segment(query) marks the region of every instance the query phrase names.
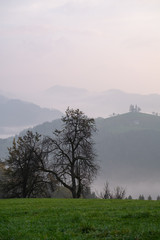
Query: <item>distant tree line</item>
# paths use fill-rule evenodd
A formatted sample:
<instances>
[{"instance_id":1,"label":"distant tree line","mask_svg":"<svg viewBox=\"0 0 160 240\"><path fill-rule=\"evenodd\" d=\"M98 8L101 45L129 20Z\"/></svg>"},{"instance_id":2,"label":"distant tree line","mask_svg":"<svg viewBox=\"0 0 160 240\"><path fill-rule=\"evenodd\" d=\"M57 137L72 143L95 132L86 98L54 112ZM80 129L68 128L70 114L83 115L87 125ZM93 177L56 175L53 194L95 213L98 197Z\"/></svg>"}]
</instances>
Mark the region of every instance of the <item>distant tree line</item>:
<instances>
[{"instance_id":1,"label":"distant tree line","mask_svg":"<svg viewBox=\"0 0 160 240\"><path fill-rule=\"evenodd\" d=\"M65 116L62 117L62 129L53 131L53 137L43 137L39 134L28 131L23 137L19 137L17 141L14 138L12 146L8 150L8 156L5 160L0 162L0 187L1 197L10 198L49 197L53 194L58 187L67 189L73 198L79 198L84 195L90 195L92 194L89 188L95 177L99 168L98 164L96 163L94 150L92 136L96 129L95 123L94 119L86 117L79 109L74 110L67 108Z\"/></svg>"},{"instance_id":2,"label":"distant tree line","mask_svg":"<svg viewBox=\"0 0 160 240\"><path fill-rule=\"evenodd\" d=\"M100 193L99 195L98 193L99 198L104 199L124 199L126 194L126 190L122 187L118 186L113 190L110 189L109 184L110 183L106 182L103 189Z\"/></svg>"},{"instance_id":3,"label":"distant tree line","mask_svg":"<svg viewBox=\"0 0 160 240\"><path fill-rule=\"evenodd\" d=\"M127 198L126 193L125 187L124 189L122 186L118 186L113 189L110 188L109 184L110 183L106 181L103 188L101 192L97 194L98 198L105 199L126 199L130 200L133 199L131 195L130 194ZM145 198L143 194L140 194L138 198L138 200L145 200ZM152 200L152 198L150 194L146 199L147 200ZM156 199L156 200L160 200L160 196L158 195Z\"/></svg>"}]
</instances>

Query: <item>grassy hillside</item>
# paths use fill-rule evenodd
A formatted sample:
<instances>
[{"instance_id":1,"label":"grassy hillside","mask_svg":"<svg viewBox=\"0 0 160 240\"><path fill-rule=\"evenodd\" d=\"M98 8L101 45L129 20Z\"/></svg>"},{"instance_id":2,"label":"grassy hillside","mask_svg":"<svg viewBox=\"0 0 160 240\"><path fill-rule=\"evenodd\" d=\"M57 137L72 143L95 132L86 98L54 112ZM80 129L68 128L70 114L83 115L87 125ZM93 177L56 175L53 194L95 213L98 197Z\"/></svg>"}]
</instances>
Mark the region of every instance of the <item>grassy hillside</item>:
<instances>
[{"instance_id":1,"label":"grassy hillside","mask_svg":"<svg viewBox=\"0 0 160 240\"><path fill-rule=\"evenodd\" d=\"M138 112L130 112L128 113L119 115L104 119L102 118L98 118L97 121L97 125L99 130L103 129L104 133L115 133L115 134L128 132L129 131L149 130L151 130L160 131L160 117L149 114L142 113Z\"/></svg>"},{"instance_id":2,"label":"grassy hillside","mask_svg":"<svg viewBox=\"0 0 160 240\"><path fill-rule=\"evenodd\" d=\"M159 227L160 223L160 201L128 200L87 200L83 199L75 200L67 199L63 200L57 199L15 199L13 200L0 200L0 240L79 240L86 239L91 240L95 239L102 240L108 239L113 240L156 240L160 239L160 231Z\"/></svg>"},{"instance_id":3,"label":"grassy hillside","mask_svg":"<svg viewBox=\"0 0 160 240\"><path fill-rule=\"evenodd\" d=\"M160 117L154 116L148 114L138 113L129 113L106 119L98 119L97 124L98 132L95 137L97 148L98 155L102 162L111 163L117 165L117 169L123 168L126 170L129 165L138 169L144 168L146 171L149 168L159 172L160 166Z\"/></svg>"}]
</instances>

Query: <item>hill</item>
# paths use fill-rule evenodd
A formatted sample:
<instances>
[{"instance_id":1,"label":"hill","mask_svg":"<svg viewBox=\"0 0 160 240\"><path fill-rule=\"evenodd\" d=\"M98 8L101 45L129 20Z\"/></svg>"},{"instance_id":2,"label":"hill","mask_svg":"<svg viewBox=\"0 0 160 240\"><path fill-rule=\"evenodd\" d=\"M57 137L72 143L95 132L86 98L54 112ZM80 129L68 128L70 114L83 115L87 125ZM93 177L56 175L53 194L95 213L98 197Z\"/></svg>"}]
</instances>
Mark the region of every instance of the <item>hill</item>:
<instances>
[{"instance_id":1,"label":"hill","mask_svg":"<svg viewBox=\"0 0 160 240\"><path fill-rule=\"evenodd\" d=\"M105 129L109 134L109 132L117 134L122 132L123 133L130 131L147 130L153 130L160 131L159 126L160 128L160 117L149 114L147 114L139 112L130 112L123 114L114 116L109 118L103 119L105 118L98 118L96 121L99 126L99 128L105 128Z\"/></svg>"},{"instance_id":2,"label":"hill","mask_svg":"<svg viewBox=\"0 0 160 240\"><path fill-rule=\"evenodd\" d=\"M126 186L128 190L132 193L138 193L142 192L148 194L150 193L155 194L159 194L159 185L160 179L159 175L160 167L160 117L150 115L141 113L129 113L106 119L98 119L97 123L97 127L99 132L96 136L96 144L97 154L102 164L101 180L106 179L114 184L118 183Z\"/></svg>"},{"instance_id":3,"label":"hill","mask_svg":"<svg viewBox=\"0 0 160 240\"><path fill-rule=\"evenodd\" d=\"M13 133L17 131L13 129L23 129L29 126L33 126L42 123L46 121L50 121L54 119L60 118L63 114L59 110L53 109L42 108L35 104L15 99L9 99L1 95L0 98L0 111L1 115L0 122L0 135L5 134L3 135L8 134L8 135Z\"/></svg>"},{"instance_id":4,"label":"hill","mask_svg":"<svg viewBox=\"0 0 160 240\"><path fill-rule=\"evenodd\" d=\"M51 103L55 102L58 109L60 109L64 112L65 109L69 106L72 108L79 108L88 115L94 117L105 117L105 118L109 116L113 113L120 114L127 112L129 109L130 104L137 105L141 108L143 112L150 113L155 112L160 114L160 104L159 106L160 98L160 94L151 94L145 95L134 93L128 93L120 90L114 89L109 90L101 92L95 92L89 91L85 89L69 87L61 86L53 86L45 91L38 97L39 101L38 103L41 105L50 106L50 102Z\"/></svg>"},{"instance_id":5,"label":"hill","mask_svg":"<svg viewBox=\"0 0 160 240\"><path fill-rule=\"evenodd\" d=\"M159 193L159 187L160 177L159 173L160 169L160 117L142 113L128 113L104 119L104 118L96 118L97 131L98 130L94 137L96 153L101 166L101 171L94 185L97 189L102 188L106 180L110 182L112 186L121 185L127 188L127 192L134 195L137 194L151 194L156 197ZM51 135L55 128L59 129L61 125L61 120L55 120L53 121L44 123L33 128L33 131L36 131L44 135ZM6 150L7 140L1 140L0 147L1 147L0 152L1 156ZM9 139L9 143L11 143L11 139Z\"/></svg>"}]
</instances>

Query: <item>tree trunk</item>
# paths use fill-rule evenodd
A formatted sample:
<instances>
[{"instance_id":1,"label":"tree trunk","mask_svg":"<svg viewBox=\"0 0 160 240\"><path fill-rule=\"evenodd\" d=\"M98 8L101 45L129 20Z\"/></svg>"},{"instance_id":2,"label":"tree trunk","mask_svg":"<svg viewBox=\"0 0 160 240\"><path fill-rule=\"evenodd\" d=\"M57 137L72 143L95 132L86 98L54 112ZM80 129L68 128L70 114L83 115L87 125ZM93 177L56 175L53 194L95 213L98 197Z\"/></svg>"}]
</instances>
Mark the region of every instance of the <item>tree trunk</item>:
<instances>
[{"instance_id":1,"label":"tree trunk","mask_svg":"<svg viewBox=\"0 0 160 240\"><path fill-rule=\"evenodd\" d=\"M79 181L78 189L77 194L77 198L80 198L81 196L82 190L81 181Z\"/></svg>"},{"instance_id":2,"label":"tree trunk","mask_svg":"<svg viewBox=\"0 0 160 240\"><path fill-rule=\"evenodd\" d=\"M77 194L75 190L73 188L72 192L72 196L73 198L77 198Z\"/></svg>"}]
</instances>

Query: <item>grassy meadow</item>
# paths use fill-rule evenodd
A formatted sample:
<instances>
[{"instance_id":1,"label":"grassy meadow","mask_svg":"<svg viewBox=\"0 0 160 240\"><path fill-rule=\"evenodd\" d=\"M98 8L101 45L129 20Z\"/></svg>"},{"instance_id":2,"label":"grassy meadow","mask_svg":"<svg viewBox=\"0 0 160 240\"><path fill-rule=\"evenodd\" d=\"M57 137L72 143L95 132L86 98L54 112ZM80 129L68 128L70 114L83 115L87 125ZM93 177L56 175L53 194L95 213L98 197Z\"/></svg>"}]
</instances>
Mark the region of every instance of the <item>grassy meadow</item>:
<instances>
[{"instance_id":1,"label":"grassy meadow","mask_svg":"<svg viewBox=\"0 0 160 240\"><path fill-rule=\"evenodd\" d=\"M88 239L95 239L99 240L103 239L136 240L155 240L160 239L160 201L128 200L110 200L90 199L92 200L84 199L9 199L7 200L0 200L0 240L69 240L73 239L77 240Z\"/></svg>"}]
</instances>

